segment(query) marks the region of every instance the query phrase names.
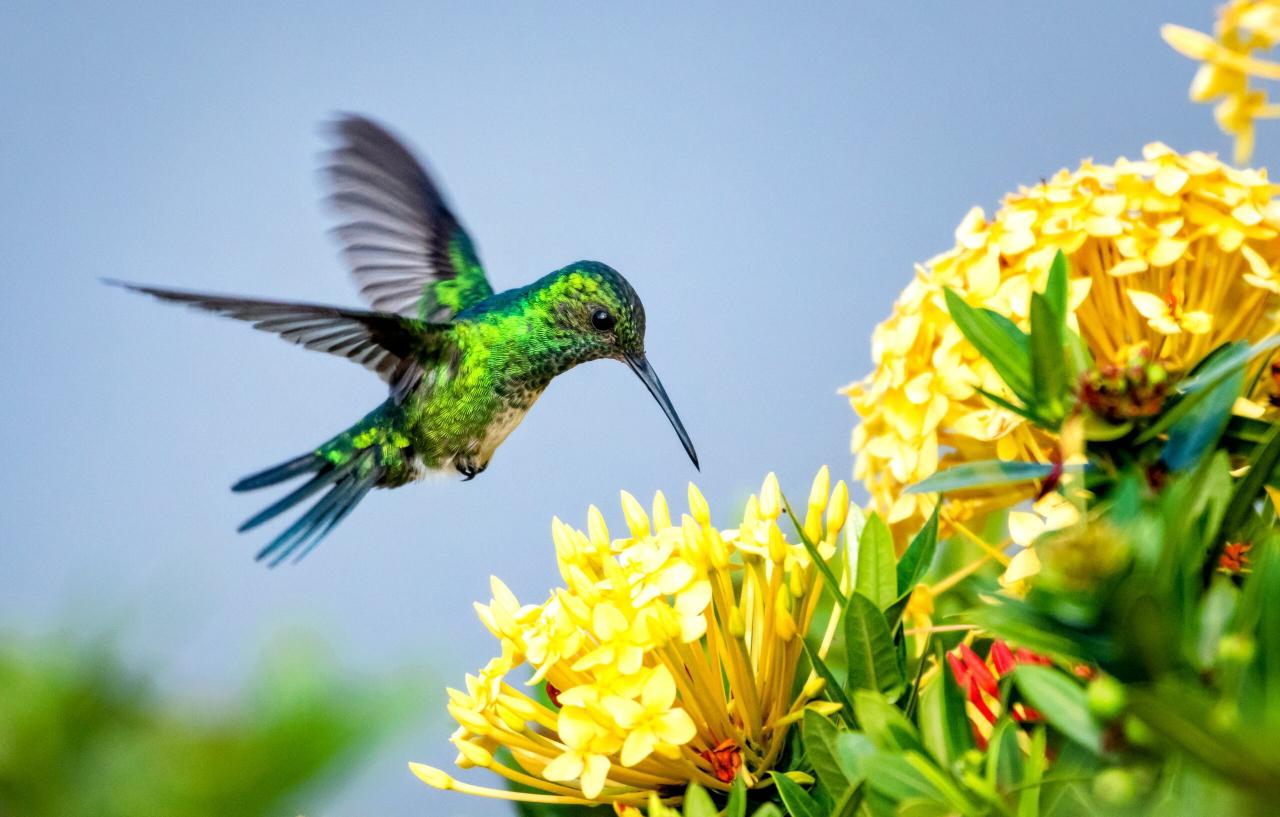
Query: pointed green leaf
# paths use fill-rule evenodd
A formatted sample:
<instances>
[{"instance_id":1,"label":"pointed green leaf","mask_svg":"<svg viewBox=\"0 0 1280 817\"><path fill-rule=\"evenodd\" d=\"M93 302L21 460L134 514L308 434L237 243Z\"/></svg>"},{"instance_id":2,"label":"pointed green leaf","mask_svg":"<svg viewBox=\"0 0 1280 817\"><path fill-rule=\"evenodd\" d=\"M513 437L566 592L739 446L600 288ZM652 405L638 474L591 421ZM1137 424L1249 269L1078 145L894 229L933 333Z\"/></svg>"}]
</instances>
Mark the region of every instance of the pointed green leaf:
<instances>
[{"instance_id":1,"label":"pointed green leaf","mask_svg":"<svg viewBox=\"0 0 1280 817\"><path fill-rule=\"evenodd\" d=\"M907 493L927 493L966 490L1043 479L1053 472L1055 466L1045 463L993 460L984 460L961 464L944 470L906 488Z\"/></svg>"},{"instance_id":2,"label":"pointed green leaf","mask_svg":"<svg viewBox=\"0 0 1280 817\"><path fill-rule=\"evenodd\" d=\"M948 673L938 672L920 689L918 711L916 717L923 743L945 767L957 760L974 745L971 727L967 716L964 696L959 686Z\"/></svg>"},{"instance_id":3,"label":"pointed green leaf","mask_svg":"<svg viewBox=\"0 0 1280 817\"><path fill-rule=\"evenodd\" d=\"M784 774L776 772L770 772L776 787L790 817L826 817L810 794L799 785Z\"/></svg>"},{"instance_id":4,"label":"pointed green leaf","mask_svg":"<svg viewBox=\"0 0 1280 817\"><path fill-rule=\"evenodd\" d=\"M835 743L837 761L845 776L851 785L859 785L865 780L866 774L862 766L862 760L876 752L876 747L866 735L860 732L842 730L837 733Z\"/></svg>"},{"instance_id":5,"label":"pointed green leaf","mask_svg":"<svg viewBox=\"0 0 1280 817\"><path fill-rule=\"evenodd\" d=\"M1174 471L1186 470L1195 466L1206 452L1213 448L1219 439L1230 417L1234 404L1242 389L1244 372L1241 367L1224 377L1189 411L1169 428L1168 439L1161 456L1165 463Z\"/></svg>"},{"instance_id":6,"label":"pointed green leaf","mask_svg":"<svg viewBox=\"0 0 1280 817\"><path fill-rule=\"evenodd\" d=\"M832 722L818 713L811 710L806 710L803 721L803 738L805 754L811 765L819 783L837 804L843 798L851 787L850 782L841 768L837 757L836 740L838 732Z\"/></svg>"},{"instance_id":7,"label":"pointed green leaf","mask_svg":"<svg viewBox=\"0 0 1280 817\"><path fill-rule=\"evenodd\" d=\"M1030 310L1031 320L1031 355L1035 412L1055 426L1063 417L1067 385L1061 322L1046 298L1038 293L1032 293Z\"/></svg>"},{"instance_id":8,"label":"pointed green leaf","mask_svg":"<svg viewBox=\"0 0 1280 817\"><path fill-rule=\"evenodd\" d=\"M897 585L895 555L892 536L887 526L878 514L873 513L868 519L858 543L854 588L876 604L879 609L886 609L897 597Z\"/></svg>"},{"instance_id":9,"label":"pointed green leaf","mask_svg":"<svg viewBox=\"0 0 1280 817\"><path fill-rule=\"evenodd\" d=\"M1030 358L1026 336L1005 318L987 310L976 309L967 304L962 297L948 288L945 292L946 304L951 317L967 340L983 355L1013 392L1025 402L1029 402L1032 395L1031 386Z\"/></svg>"},{"instance_id":10,"label":"pointed green leaf","mask_svg":"<svg viewBox=\"0 0 1280 817\"><path fill-rule=\"evenodd\" d=\"M683 811L684 817L718 817L718 810L715 806L708 792L695 782L691 782L686 790Z\"/></svg>"},{"instance_id":11,"label":"pointed green leaf","mask_svg":"<svg viewBox=\"0 0 1280 817\"><path fill-rule=\"evenodd\" d=\"M1058 670L1050 667L1035 665L1020 665L1013 670L1014 682L1027 703L1039 711L1050 725L1067 737L1096 754L1101 752L1101 730L1088 709L1084 688Z\"/></svg>"},{"instance_id":12,"label":"pointed green leaf","mask_svg":"<svg viewBox=\"0 0 1280 817\"><path fill-rule=\"evenodd\" d=\"M832 702L842 705L841 716L851 725L854 721L854 713L853 706L843 687L807 640L801 638L801 646L815 673L825 681L823 692Z\"/></svg>"},{"instance_id":13,"label":"pointed green leaf","mask_svg":"<svg viewBox=\"0 0 1280 817\"><path fill-rule=\"evenodd\" d=\"M832 817L855 817L858 813L864 798L865 788L865 783L861 783L848 789L845 794L835 805L832 811Z\"/></svg>"},{"instance_id":14,"label":"pointed green leaf","mask_svg":"<svg viewBox=\"0 0 1280 817\"><path fill-rule=\"evenodd\" d=\"M1260 355L1280 347L1280 335L1276 335L1249 346L1245 341L1239 341L1216 350L1206 360L1205 364L1197 368L1193 374L1179 382L1176 387L1177 392L1187 394L1206 388L1212 388L1224 377L1236 370L1245 367L1249 361Z\"/></svg>"},{"instance_id":15,"label":"pointed green leaf","mask_svg":"<svg viewBox=\"0 0 1280 817\"><path fill-rule=\"evenodd\" d=\"M804 531L803 525L792 509L785 495L782 498L785 508L806 551L824 579L824 588L835 597L836 601L841 601L839 583L831 568L822 557L817 548Z\"/></svg>"},{"instance_id":16,"label":"pointed green leaf","mask_svg":"<svg viewBox=\"0 0 1280 817\"><path fill-rule=\"evenodd\" d=\"M1061 332L1065 327L1069 306L1069 266L1065 255L1060 249L1055 255L1050 267L1049 274L1043 296Z\"/></svg>"},{"instance_id":17,"label":"pointed green leaf","mask_svg":"<svg viewBox=\"0 0 1280 817\"><path fill-rule=\"evenodd\" d=\"M910 593L927 572L933 560L938 543L939 513L939 505L935 505L933 512L924 526L913 539L898 561L896 571L898 596Z\"/></svg>"},{"instance_id":18,"label":"pointed green leaf","mask_svg":"<svg viewBox=\"0 0 1280 817\"><path fill-rule=\"evenodd\" d=\"M1040 786L1047 760L1046 753L1046 732L1042 725L1032 734L1031 747L1026 760L1025 772L1021 783L1023 787L1019 793L1017 817L1040 817Z\"/></svg>"},{"instance_id":19,"label":"pointed green leaf","mask_svg":"<svg viewBox=\"0 0 1280 817\"><path fill-rule=\"evenodd\" d=\"M975 815L983 813L979 807L968 799L954 782L923 755L913 750L901 754L882 752L866 759L869 785L897 802L920 800L946 804L952 812L964 815Z\"/></svg>"},{"instance_id":20,"label":"pointed green leaf","mask_svg":"<svg viewBox=\"0 0 1280 817\"><path fill-rule=\"evenodd\" d=\"M975 391L994 404L1035 424L1040 424L1040 416L1030 408L1012 402L998 395L976 386Z\"/></svg>"},{"instance_id":21,"label":"pointed green leaf","mask_svg":"<svg viewBox=\"0 0 1280 817\"><path fill-rule=\"evenodd\" d=\"M1022 750L1018 742L1020 727L1007 715L1003 715L994 727L989 738L984 774L989 786L1004 790L1020 785L1024 774L1024 767Z\"/></svg>"},{"instance_id":22,"label":"pointed green leaf","mask_svg":"<svg viewBox=\"0 0 1280 817\"><path fill-rule=\"evenodd\" d=\"M1239 532L1252 512L1254 503L1280 462L1280 425L1274 425L1265 442L1257 447L1250 459L1250 467L1248 473L1238 481L1223 519L1221 530L1227 537Z\"/></svg>"},{"instance_id":23,"label":"pointed green leaf","mask_svg":"<svg viewBox=\"0 0 1280 817\"><path fill-rule=\"evenodd\" d=\"M859 726L877 748L887 751L900 751L911 749L923 753L927 752L915 728L899 709L891 704L881 693L864 690L853 691L853 704Z\"/></svg>"},{"instance_id":24,"label":"pointed green leaf","mask_svg":"<svg viewBox=\"0 0 1280 817\"><path fill-rule=\"evenodd\" d=\"M843 624L848 662L846 691L868 689L889 694L899 690L903 682L892 637L884 616L875 603L858 592L853 592L843 614Z\"/></svg>"}]
</instances>

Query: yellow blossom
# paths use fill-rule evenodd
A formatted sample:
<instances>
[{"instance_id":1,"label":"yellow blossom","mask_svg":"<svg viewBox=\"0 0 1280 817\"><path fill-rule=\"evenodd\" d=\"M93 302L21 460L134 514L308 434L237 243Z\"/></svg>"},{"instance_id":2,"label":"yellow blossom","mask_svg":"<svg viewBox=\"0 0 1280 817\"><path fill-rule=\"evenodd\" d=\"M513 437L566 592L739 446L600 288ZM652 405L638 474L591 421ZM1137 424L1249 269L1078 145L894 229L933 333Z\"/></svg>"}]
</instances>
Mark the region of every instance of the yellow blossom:
<instances>
[{"instance_id":1,"label":"yellow blossom","mask_svg":"<svg viewBox=\"0 0 1280 817\"><path fill-rule=\"evenodd\" d=\"M1120 159L1110 165L1085 161L1074 173L1063 169L1048 180L1008 195L992 219L974 207L955 230L956 246L919 267L872 339L873 372L844 390L861 419L853 434L856 476L868 486L872 507L892 525L899 544L919 528L936 503L936 495L903 493L904 488L953 463L989 459L1047 461L1080 453L1059 450L1061 441L982 397L975 389L1011 396L992 366L965 340L947 312L944 289L956 290L970 304L994 310L1028 330L1030 293L1043 290L1054 255L1061 250L1070 262L1069 324L1079 332L1099 363L1122 361L1130 349L1144 345L1173 376L1184 373L1225 340L1260 339L1275 330L1280 277L1280 206L1265 171L1232 168L1206 153L1180 154L1161 144L1150 144L1138 160ZM1034 496L1035 486L968 491L949 498L944 521L962 521ZM1261 378L1254 399L1271 387L1272 378Z\"/></svg>"},{"instance_id":2,"label":"yellow blossom","mask_svg":"<svg viewBox=\"0 0 1280 817\"><path fill-rule=\"evenodd\" d=\"M825 655L834 621L814 622L825 578L805 547L783 532L785 503L776 477L770 473L758 494L750 497L737 529L713 528L706 499L690 484L689 513L674 522L664 496L656 495L650 514L632 494L621 494L628 536L613 538L599 509L590 508L585 532L553 519L552 535L563 584L540 605L524 603L498 578L491 579L492 600L475 606L480 619L499 642L501 654L449 695L448 710L459 726L452 736L461 768L483 767L532 791L514 792L475 785L415 763L414 773L434 787L499 798L563 804L613 803L621 812L649 803L652 793L684 788L690 781L726 792L739 775L748 786L769 785L768 773L784 754L788 730L810 707L829 715L833 704L815 700L823 685L812 677L796 678L803 652L801 633L826 632L819 654ZM824 466L809 493L803 527L815 547L832 558L850 509L846 484L833 485ZM526 684L512 678L527 668Z\"/></svg>"},{"instance_id":3,"label":"yellow blossom","mask_svg":"<svg viewBox=\"0 0 1280 817\"><path fill-rule=\"evenodd\" d=\"M1058 493L1050 493L1034 503L1031 511L1011 511L1007 520L1011 540L1019 549L1014 553L1000 578L1000 585L1014 595L1023 596L1029 588L1029 581L1040 572L1040 561L1033 547L1034 541L1044 533L1065 528L1079 521L1080 516L1077 507Z\"/></svg>"},{"instance_id":4,"label":"yellow blossom","mask_svg":"<svg viewBox=\"0 0 1280 817\"><path fill-rule=\"evenodd\" d=\"M1254 148L1254 120L1280 117L1280 105L1268 103L1266 91L1252 84L1252 80L1280 80L1280 63L1258 57L1256 53L1271 50L1280 40L1280 0L1233 0L1219 9L1214 37L1176 24L1162 27L1162 36L1175 50L1202 63L1191 84L1190 96L1193 101L1206 103L1218 100L1214 112L1219 128L1235 138L1235 159L1237 163L1248 162Z\"/></svg>"}]
</instances>

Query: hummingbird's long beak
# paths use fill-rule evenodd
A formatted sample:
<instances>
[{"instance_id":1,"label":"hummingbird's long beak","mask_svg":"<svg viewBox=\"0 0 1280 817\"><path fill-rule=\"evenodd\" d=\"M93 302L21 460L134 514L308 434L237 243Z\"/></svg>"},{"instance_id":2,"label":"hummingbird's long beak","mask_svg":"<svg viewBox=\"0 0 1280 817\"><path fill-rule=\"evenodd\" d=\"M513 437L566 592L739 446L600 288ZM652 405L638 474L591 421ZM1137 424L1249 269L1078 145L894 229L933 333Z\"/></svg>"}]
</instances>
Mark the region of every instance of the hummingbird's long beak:
<instances>
[{"instance_id":1,"label":"hummingbird's long beak","mask_svg":"<svg viewBox=\"0 0 1280 817\"><path fill-rule=\"evenodd\" d=\"M692 442L668 396L660 380L644 356L635 357L628 355L623 359L646 386L665 413L696 469L700 470L698 458Z\"/></svg>"}]
</instances>

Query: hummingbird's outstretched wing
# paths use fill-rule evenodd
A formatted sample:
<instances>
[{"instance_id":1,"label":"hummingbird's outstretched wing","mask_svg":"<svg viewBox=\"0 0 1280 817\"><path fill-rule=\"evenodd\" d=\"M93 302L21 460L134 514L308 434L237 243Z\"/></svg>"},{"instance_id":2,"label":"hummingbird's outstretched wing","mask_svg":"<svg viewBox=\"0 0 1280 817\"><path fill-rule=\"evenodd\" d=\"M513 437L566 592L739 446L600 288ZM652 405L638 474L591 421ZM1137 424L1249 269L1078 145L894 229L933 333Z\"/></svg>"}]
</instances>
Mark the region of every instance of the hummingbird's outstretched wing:
<instances>
[{"instance_id":1,"label":"hummingbird's outstretched wing","mask_svg":"<svg viewBox=\"0 0 1280 817\"><path fill-rule=\"evenodd\" d=\"M422 375L421 361L437 356L448 342L444 325L427 323L398 315L319 305L214 295L158 288L108 280L106 283L220 315L252 323L254 328L274 333L293 344L347 358L379 374L390 386L397 403L416 386Z\"/></svg>"},{"instance_id":2,"label":"hummingbird's outstretched wing","mask_svg":"<svg viewBox=\"0 0 1280 817\"><path fill-rule=\"evenodd\" d=\"M363 297L374 309L429 321L448 321L453 315L493 294L472 242L419 162L404 145L377 123L359 116L345 115L332 124L339 145L331 152L325 173L333 189L328 200L346 221L334 230Z\"/></svg>"}]
</instances>

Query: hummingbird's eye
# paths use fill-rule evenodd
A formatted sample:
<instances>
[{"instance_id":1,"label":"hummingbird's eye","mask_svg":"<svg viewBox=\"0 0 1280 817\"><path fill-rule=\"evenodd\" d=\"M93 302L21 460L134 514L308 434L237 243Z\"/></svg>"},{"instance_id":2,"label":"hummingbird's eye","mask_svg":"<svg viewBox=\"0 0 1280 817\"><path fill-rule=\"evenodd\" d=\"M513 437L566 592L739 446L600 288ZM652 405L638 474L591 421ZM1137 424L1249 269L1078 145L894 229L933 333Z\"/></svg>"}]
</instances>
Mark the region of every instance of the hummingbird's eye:
<instances>
[{"instance_id":1,"label":"hummingbird's eye","mask_svg":"<svg viewBox=\"0 0 1280 817\"><path fill-rule=\"evenodd\" d=\"M604 308L595 310L591 316L591 321L594 328L601 331L610 331L615 325L616 321L613 315Z\"/></svg>"}]
</instances>

